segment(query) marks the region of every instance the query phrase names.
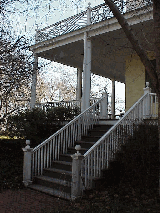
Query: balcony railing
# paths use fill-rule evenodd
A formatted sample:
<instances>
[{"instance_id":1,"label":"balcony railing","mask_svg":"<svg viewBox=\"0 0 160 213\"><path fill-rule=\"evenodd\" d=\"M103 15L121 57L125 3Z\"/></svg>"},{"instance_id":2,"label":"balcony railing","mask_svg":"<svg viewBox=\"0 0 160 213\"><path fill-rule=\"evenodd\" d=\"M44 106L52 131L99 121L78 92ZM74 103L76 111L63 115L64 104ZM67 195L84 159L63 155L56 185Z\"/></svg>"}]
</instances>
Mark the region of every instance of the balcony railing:
<instances>
[{"instance_id":1,"label":"balcony railing","mask_svg":"<svg viewBox=\"0 0 160 213\"><path fill-rule=\"evenodd\" d=\"M104 21L113 17L113 14L109 7L105 4L106 3L102 4L92 8L89 6L87 10L63 20L39 30L37 30L36 37L36 43L37 43L51 39L80 29L88 25L98 23L102 21ZM118 7L121 12L121 13L125 13L125 11L129 11L144 7L144 6L151 5L153 1L149 0L144 0L140 3L138 4L134 4L127 0L127 4L124 0L114 0L115 3Z\"/></svg>"}]
</instances>

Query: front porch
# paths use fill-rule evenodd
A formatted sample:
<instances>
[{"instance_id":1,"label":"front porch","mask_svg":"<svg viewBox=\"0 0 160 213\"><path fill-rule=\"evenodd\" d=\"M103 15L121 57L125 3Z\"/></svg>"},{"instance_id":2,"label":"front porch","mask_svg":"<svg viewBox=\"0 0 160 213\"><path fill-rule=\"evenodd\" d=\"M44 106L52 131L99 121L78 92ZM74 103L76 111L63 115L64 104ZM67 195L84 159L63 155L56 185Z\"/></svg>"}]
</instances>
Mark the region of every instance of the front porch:
<instances>
[{"instance_id":1,"label":"front porch","mask_svg":"<svg viewBox=\"0 0 160 213\"><path fill-rule=\"evenodd\" d=\"M112 95L112 116L114 119L115 111L115 91L114 82L118 81L126 84L126 107L127 111L131 107L129 98L134 98L134 102L132 104L140 98L143 92L137 95L131 95L131 83L134 79L130 79L129 74L131 71L130 65L132 61L128 62L128 57L134 54L133 50L116 19L113 16L106 5L102 4L93 8L89 5L86 11L52 25L43 29L36 31L36 37L35 44L29 48L34 52L35 58L35 71L33 75L32 93L31 104L31 108L35 107L36 93L36 69L38 61L38 57L41 57L77 68L77 91L76 100L81 102L81 109L82 111L86 109L90 106L90 84L91 73L97 74L111 79L113 84ZM152 44L151 27L153 21L152 14L152 6L148 5L138 9L135 17L133 11L129 11L124 14L128 21L132 26L137 34L144 49L151 52L153 51L153 46L147 43L148 39ZM144 76L143 81L138 82L142 92L146 81ZM143 25L143 35L139 30ZM144 69L140 63L141 69L144 73ZM144 33L146 39L143 39ZM136 90L137 86L133 84ZM135 78L140 74L138 73Z\"/></svg>"},{"instance_id":2,"label":"front porch","mask_svg":"<svg viewBox=\"0 0 160 213\"><path fill-rule=\"evenodd\" d=\"M134 127L142 123L147 119L151 119L152 125L157 125L157 103L158 103L156 94L151 92L148 81L146 84L145 70L142 64L133 51L129 43L117 21L108 10L107 6L103 4L91 9L89 4L88 10L36 32L36 43L31 48L35 55L35 69L33 77L31 104L32 109L36 106L36 81L38 57L46 58L50 60L77 67L77 98L76 102L62 102L58 104L74 106L75 105L81 107L81 113L62 128L39 145L33 149L30 148L28 140L24 151L24 184L37 190L41 190L47 193L69 199L74 199L82 194L84 189L90 189L93 185L94 178L100 178L102 169L107 169L110 162L114 159L116 152L120 150L123 144L125 144L127 139L133 135ZM148 40L152 43L152 30L151 26L153 21L152 14L152 6L146 4L146 6L136 9L136 16L134 16L134 11L128 11L124 15L137 33L143 47L148 53L152 59L154 59L153 48L153 43L148 44ZM100 99L90 104L90 82L91 72L112 79L112 104L110 113L108 113L108 99L106 91ZM107 123L100 123L101 121L109 118L109 114L111 114L111 118L115 119L115 81L119 81L126 84L126 112L110 129L106 128ZM86 23L81 26L81 21L86 19ZM56 103L47 103L50 108ZM46 105L39 105L39 107L46 108ZM143 33L139 30L143 25ZM147 40L143 39L144 33ZM74 147L78 151L75 153ZM59 190L62 186L63 190Z\"/></svg>"}]
</instances>

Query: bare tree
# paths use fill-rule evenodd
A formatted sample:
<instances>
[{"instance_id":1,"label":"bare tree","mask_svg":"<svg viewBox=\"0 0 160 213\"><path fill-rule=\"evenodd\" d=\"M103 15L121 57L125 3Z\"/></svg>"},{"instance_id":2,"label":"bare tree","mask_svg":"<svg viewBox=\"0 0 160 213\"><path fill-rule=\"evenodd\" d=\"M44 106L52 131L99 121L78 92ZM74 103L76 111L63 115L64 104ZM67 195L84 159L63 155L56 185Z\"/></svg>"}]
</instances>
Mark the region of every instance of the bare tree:
<instances>
[{"instance_id":1,"label":"bare tree","mask_svg":"<svg viewBox=\"0 0 160 213\"><path fill-rule=\"evenodd\" d=\"M32 66L32 62L33 60L30 54L27 53L28 45L25 39L22 37L13 42L14 41L9 41L5 38L5 34L3 34L2 36L1 34L0 49L0 88L1 110L1 114L2 118L5 117L12 112L18 110L21 106L25 105L26 101L28 101L30 94L31 76L33 68Z\"/></svg>"}]
</instances>

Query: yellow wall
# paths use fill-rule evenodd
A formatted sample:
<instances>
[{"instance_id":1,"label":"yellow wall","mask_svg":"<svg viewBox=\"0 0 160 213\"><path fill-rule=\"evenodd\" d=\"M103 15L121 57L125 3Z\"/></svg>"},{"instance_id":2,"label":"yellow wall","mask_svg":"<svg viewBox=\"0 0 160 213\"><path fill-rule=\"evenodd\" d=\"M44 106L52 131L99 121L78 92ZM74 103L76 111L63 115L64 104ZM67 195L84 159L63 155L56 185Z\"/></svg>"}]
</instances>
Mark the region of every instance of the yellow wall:
<instances>
[{"instance_id":1,"label":"yellow wall","mask_svg":"<svg viewBox=\"0 0 160 213\"><path fill-rule=\"evenodd\" d=\"M145 69L138 56L136 55L132 55L128 57L127 56L126 63L126 68L125 81L126 89L125 87L126 95L126 111L144 94L143 89L145 86Z\"/></svg>"},{"instance_id":2,"label":"yellow wall","mask_svg":"<svg viewBox=\"0 0 160 213\"><path fill-rule=\"evenodd\" d=\"M125 71L126 69L125 76L125 80L126 104L126 112L144 93L143 89L145 86L145 68L142 63L140 59L137 55L131 55L126 58L126 64ZM148 56L150 60L153 60L155 58L153 52L148 52Z\"/></svg>"}]
</instances>

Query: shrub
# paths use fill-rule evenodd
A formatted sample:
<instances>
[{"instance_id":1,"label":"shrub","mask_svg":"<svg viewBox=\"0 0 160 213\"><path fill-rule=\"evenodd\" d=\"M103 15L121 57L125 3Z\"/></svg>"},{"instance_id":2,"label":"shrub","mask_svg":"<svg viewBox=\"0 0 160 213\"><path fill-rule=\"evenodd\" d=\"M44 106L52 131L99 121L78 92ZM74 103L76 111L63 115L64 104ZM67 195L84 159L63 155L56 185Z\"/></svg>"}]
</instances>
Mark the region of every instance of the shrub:
<instances>
[{"instance_id":1,"label":"shrub","mask_svg":"<svg viewBox=\"0 0 160 213\"><path fill-rule=\"evenodd\" d=\"M70 107L66 108L62 107L54 107L56 108L51 108L46 111L43 110L39 108L35 108L32 110L27 110L24 112L20 112L19 114L10 116L7 121L7 127L6 134L12 138L15 136L19 138L30 139L31 141L31 146L34 147L53 134L59 129L62 127L61 122L61 121L70 120L74 118L79 112L78 108L72 109Z\"/></svg>"},{"instance_id":2,"label":"shrub","mask_svg":"<svg viewBox=\"0 0 160 213\"><path fill-rule=\"evenodd\" d=\"M5 139L1 140L0 141L0 185L0 189L16 189L23 188L22 179L23 181L23 153L22 148L25 147L25 140Z\"/></svg>"},{"instance_id":3,"label":"shrub","mask_svg":"<svg viewBox=\"0 0 160 213\"><path fill-rule=\"evenodd\" d=\"M123 177L122 182L126 183L128 182L132 187L137 189L141 193L142 193L148 190L150 190L154 191L155 193L158 187L158 172L159 166L158 137L158 127L156 126L144 125L139 125L137 130L134 133L134 134L122 148L121 152L123 152L123 154L119 159L117 158L122 166L123 170L121 173L123 173Z\"/></svg>"}]
</instances>

